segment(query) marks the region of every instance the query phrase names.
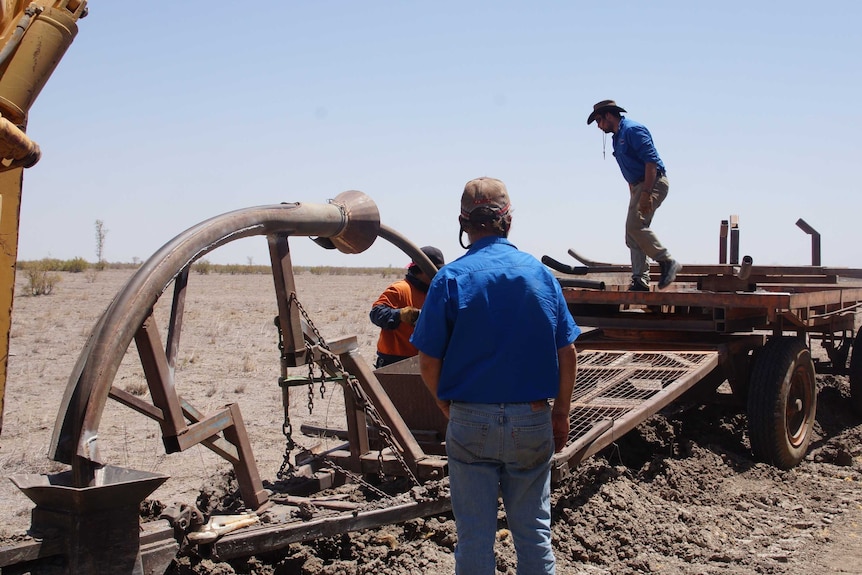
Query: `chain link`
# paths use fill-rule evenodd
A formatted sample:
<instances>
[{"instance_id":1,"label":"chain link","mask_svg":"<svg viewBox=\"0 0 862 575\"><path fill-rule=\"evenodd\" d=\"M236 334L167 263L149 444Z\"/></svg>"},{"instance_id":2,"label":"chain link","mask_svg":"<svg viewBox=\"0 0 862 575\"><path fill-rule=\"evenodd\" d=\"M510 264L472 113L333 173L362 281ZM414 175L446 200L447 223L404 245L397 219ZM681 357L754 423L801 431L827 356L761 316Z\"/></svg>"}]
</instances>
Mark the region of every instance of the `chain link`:
<instances>
[{"instance_id":1,"label":"chain link","mask_svg":"<svg viewBox=\"0 0 862 575\"><path fill-rule=\"evenodd\" d=\"M341 466L331 459L327 458L327 464L334 468L358 484L362 485L382 498L389 498L390 496L364 479L360 475L349 470Z\"/></svg>"},{"instance_id":2,"label":"chain link","mask_svg":"<svg viewBox=\"0 0 862 575\"><path fill-rule=\"evenodd\" d=\"M394 439L391 429L383 420L373 403L369 401L357 378L351 374L345 372L339 358L335 357L334 361L341 372L345 373L348 384L357 400L357 405L361 406L365 414L376 427L395 458L416 486L421 485L407 463ZM378 452L378 474L381 480L385 478L383 452L383 442Z\"/></svg>"},{"instance_id":3,"label":"chain link","mask_svg":"<svg viewBox=\"0 0 862 575\"><path fill-rule=\"evenodd\" d=\"M279 469L276 474L276 477L280 480L284 479L290 475L294 469L294 465L290 461L290 456L291 452L296 446L295 442L292 437L292 426L288 415L286 413L283 428L283 433L285 437L285 450L282 462Z\"/></svg>"},{"instance_id":4,"label":"chain link","mask_svg":"<svg viewBox=\"0 0 862 575\"><path fill-rule=\"evenodd\" d=\"M326 352L325 356L332 364L334 375L344 379L355 399L356 404L376 427L384 441L378 452L378 474L381 480L385 478L383 453L384 443L389 447L394 457L410 478L414 485L421 485L404 458L395 440L391 429L383 420L373 403L369 401L357 378L346 371L340 359L331 349L299 301L295 292L291 292L288 299L290 305L295 305L316 339L319 347ZM313 409L313 383L315 379L313 355L313 348L307 337L303 338L307 355L306 360L309 372L308 404L309 414ZM292 430L286 412L284 429L287 445L282 468L293 469L288 460L290 452L296 445L292 438ZM326 391L323 363L324 359L320 358L320 394L323 399ZM279 340L279 349L284 357L283 335L277 318L276 318ZM356 474L343 469L332 461L327 461L347 475L355 478ZM280 384L286 385L285 378L280 378Z\"/></svg>"},{"instance_id":5,"label":"chain link","mask_svg":"<svg viewBox=\"0 0 862 575\"><path fill-rule=\"evenodd\" d=\"M329 351L329 348L320 332L315 326L308 313L299 301L295 292L291 292L288 299L288 303L296 306L302 317L313 333L319 346ZM307 338L303 338L304 343L307 355L308 377L309 382L308 387L308 406L309 414L313 413L314 399L314 391L313 386L315 378L313 355L313 347L311 343ZM321 399L325 398L326 389L324 372L321 367L319 376L320 386L319 391Z\"/></svg>"},{"instance_id":6,"label":"chain link","mask_svg":"<svg viewBox=\"0 0 862 575\"><path fill-rule=\"evenodd\" d=\"M290 455L296 444L292 436L292 426L289 415L289 391L284 362L284 346L283 335L278 316L276 316L274 322L277 329L278 339L278 347L282 360L283 375L278 378L279 385L282 389L284 408L284 419L282 432L285 438L285 449L282 462L276 475L279 480L285 479L293 471L294 466L290 461Z\"/></svg>"}]
</instances>

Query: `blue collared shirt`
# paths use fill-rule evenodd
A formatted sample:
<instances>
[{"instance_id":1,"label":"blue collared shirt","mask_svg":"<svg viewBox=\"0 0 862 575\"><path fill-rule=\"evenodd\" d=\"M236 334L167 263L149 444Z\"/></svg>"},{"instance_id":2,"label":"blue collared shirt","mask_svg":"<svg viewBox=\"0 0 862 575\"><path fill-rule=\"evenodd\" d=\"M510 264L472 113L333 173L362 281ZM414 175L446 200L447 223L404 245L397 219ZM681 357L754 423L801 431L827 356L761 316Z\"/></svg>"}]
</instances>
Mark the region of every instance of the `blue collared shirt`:
<instances>
[{"instance_id":1,"label":"blue collared shirt","mask_svg":"<svg viewBox=\"0 0 862 575\"><path fill-rule=\"evenodd\" d=\"M514 403L556 397L559 387L559 370L557 350L573 343L581 331L572 318L557 280L550 271L533 256L520 251L504 237L485 237L473 244L465 255L440 269L433 279L411 341L422 353L442 360L442 369L438 386L439 399L481 403Z\"/></svg>"},{"instance_id":2,"label":"blue collared shirt","mask_svg":"<svg viewBox=\"0 0 862 575\"><path fill-rule=\"evenodd\" d=\"M622 116L618 131L612 138L614 154L623 176L628 183L633 184L643 181L645 173L645 163L656 163L658 171L666 173L665 167L654 145L651 134L645 126Z\"/></svg>"}]
</instances>

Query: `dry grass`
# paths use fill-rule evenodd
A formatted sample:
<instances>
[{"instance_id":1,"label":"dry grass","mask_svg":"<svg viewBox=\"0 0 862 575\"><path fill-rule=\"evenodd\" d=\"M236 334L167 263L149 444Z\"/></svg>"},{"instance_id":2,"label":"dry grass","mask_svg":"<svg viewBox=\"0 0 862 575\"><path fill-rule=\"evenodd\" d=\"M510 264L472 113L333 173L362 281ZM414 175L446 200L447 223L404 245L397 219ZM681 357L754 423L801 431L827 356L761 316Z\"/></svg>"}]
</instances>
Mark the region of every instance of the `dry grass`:
<instances>
[{"instance_id":1,"label":"dry grass","mask_svg":"<svg viewBox=\"0 0 862 575\"><path fill-rule=\"evenodd\" d=\"M124 388L125 391L135 396L143 396L147 394L149 390L148 385L145 381L135 381L127 384Z\"/></svg>"}]
</instances>

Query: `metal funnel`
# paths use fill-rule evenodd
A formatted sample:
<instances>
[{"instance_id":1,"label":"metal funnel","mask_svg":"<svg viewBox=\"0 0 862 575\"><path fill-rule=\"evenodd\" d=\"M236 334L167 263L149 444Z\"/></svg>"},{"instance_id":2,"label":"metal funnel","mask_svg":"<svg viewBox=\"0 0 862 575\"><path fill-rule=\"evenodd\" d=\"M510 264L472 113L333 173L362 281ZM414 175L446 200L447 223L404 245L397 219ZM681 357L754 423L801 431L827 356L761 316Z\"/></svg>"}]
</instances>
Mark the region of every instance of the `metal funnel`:
<instances>
[{"instance_id":1,"label":"metal funnel","mask_svg":"<svg viewBox=\"0 0 862 575\"><path fill-rule=\"evenodd\" d=\"M20 474L11 476L10 480L29 498L38 506L47 509L76 513L88 513L132 505L137 505L168 479L168 476L107 465L97 469L95 476L95 485L84 487L74 487L72 472L68 471L52 475Z\"/></svg>"}]
</instances>

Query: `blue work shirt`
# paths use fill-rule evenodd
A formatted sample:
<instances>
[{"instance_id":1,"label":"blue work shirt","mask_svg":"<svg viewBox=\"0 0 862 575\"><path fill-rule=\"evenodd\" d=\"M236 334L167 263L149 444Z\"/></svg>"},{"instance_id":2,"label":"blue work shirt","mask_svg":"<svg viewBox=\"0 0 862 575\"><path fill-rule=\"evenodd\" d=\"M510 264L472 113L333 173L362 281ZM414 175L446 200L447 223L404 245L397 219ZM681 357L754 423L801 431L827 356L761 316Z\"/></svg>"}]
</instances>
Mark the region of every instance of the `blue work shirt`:
<instances>
[{"instance_id":1,"label":"blue work shirt","mask_svg":"<svg viewBox=\"0 0 862 575\"><path fill-rule=\"evenodd\" d=\"M659 172L666 173L665 167L654 145L651 134L645 126L622 116L618 132L614 134L612 139L614 154L623 176L628 183L635 184L644 180L646 163L655 163Z\"/></svg>"},{"instance_id":2,"label":"blue work shirt","mask_svg":"<svg viewBox=\"0 0 862 575\"><path fill-rule=\"evenodd\" d=\"M571 316L558 281L549 270L534 257L519 250L504 237L484 237L473 244L465 255L440 269L431 284L411 341L424 354L442 360L442 369L438 385L438 399L480 403L516 403L556 397L559 387L559 370L557 350L573 343L581 331Z\"/></svg>"}]
</instances>

